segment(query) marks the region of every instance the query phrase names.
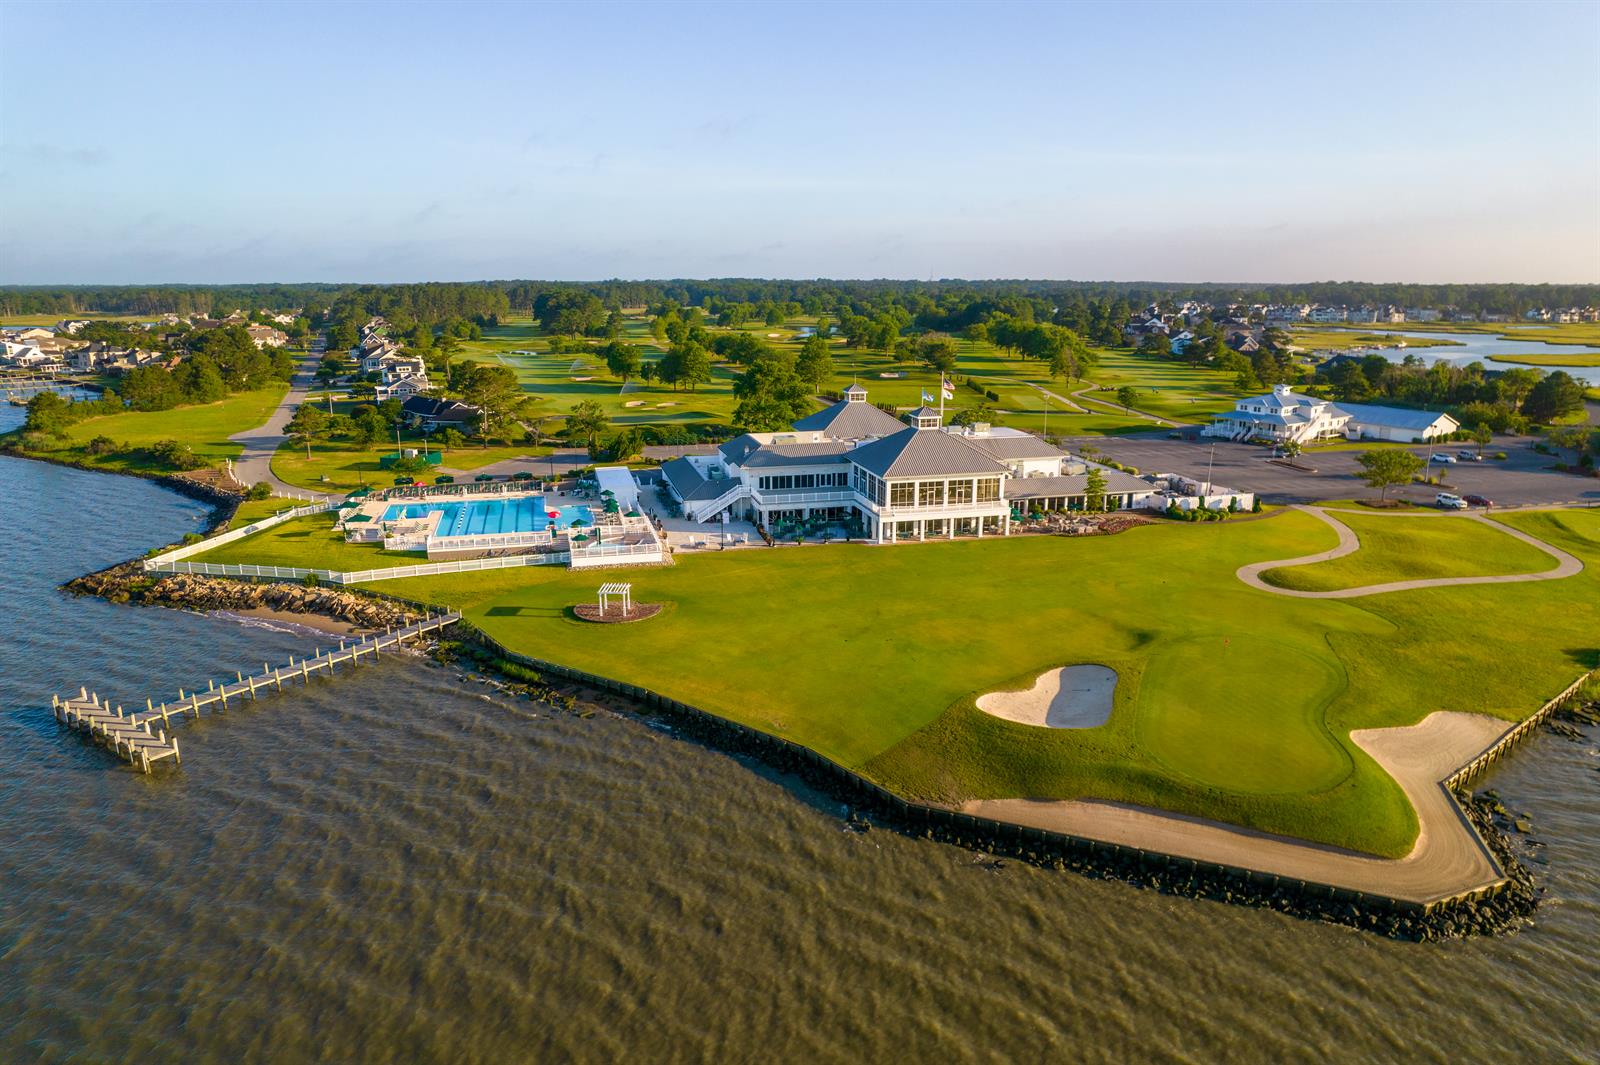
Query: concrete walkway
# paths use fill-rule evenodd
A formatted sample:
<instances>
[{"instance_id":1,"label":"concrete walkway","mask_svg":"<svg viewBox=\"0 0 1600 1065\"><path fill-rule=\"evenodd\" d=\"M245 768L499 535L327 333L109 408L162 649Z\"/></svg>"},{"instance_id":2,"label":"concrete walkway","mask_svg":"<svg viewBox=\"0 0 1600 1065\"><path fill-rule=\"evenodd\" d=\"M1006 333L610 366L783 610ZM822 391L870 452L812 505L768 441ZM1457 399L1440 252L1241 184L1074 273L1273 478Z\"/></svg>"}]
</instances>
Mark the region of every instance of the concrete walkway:
<instances>
[{"instance_id":1,"label":"concrete walkway","mask_svg":"<svg viewBox=\"0 0 1600 1065\"><path fill-rule=\"evenodd\" d=\"M271 459L276 450L288 440L285 428L299 405L305 401L314 382L315 371L320 363L324 349L320 343L314 343L304 359L297 367L288 392L263 425L234 434L228 439L243 445L243 452L234 464L234 478L247 487L265 481L280 492L324 498L328 495L285 483L275 476L271 469Z\"/></svg>"},{"instance_id":2,"label":"concrete walkway","mask_svg":"<svg viewBox=\"0 0 1600 1065\"><path fill-rule=\"evenodd\" d=\"M1536 573L1422 579L1392 582L1326 591L1305 591L1276 587L1262 580L1259 575L1266 570L1306 565L1342 558L1360 549L1359 539L1349 527L1320 507L1300 505L1293 508L1317 517L1335 530L1339 539L1337 546L1330 550L1298 558L1253 563L1240 567L1236 572L1237 578L1254 588L1276 594L1299 598L1324 599L1346 599L1407 590L1465 585L1514 583L1560 579L1575 575L1583 569L1583 563L1568 553L1518 530L1494 521L1481 514L1388 514L1383 516L1406 517L1423 520L1465 520L1478 522L1526 543L1551 556L1558 562L1556 568Z\"/></svg>"},{"instance_id":3,"label":"concrete walkway","mask_svg":"<svg viewBox=\"0 0 1600 1065\"><path fill-rule=\"evenodd\" d=\"M1422 903L1495 884L1503 877L1501 870L1442 782L1500 739L1514 724L1482 715L1439 710L1415 726L1353 731L1350 737L1398 782L1417 814L1420 832L1411 852L1401 859L1388 859L1167 812L1118 803L1094 801L1049 802L1021 799L971 801L961 808L966 813L1175 855Z\"/></svg>"}]
</instances>

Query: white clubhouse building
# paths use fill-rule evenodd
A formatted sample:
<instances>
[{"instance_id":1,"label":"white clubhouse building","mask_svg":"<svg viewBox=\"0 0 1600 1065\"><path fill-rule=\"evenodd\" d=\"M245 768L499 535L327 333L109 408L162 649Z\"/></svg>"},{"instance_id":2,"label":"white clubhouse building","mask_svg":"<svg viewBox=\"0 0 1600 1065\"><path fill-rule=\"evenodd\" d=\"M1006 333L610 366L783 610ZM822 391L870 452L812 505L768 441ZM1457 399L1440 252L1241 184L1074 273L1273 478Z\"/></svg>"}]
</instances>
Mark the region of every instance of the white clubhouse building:
<instances>
[{"instance_id":1,"label":"white clubhouse building","mask_svg":"<svg viewBox=\"0 0 1600 1065\"><path fill-rule=\"evenodd\" d=\"M1204 435L1240 440L1264 438L1279 442L1308 443L1335 438L1425 443L1457 432L1460 424L1449 414L1363 404L1337 403L1294 392L1290 385L1277 385L1270 394L1239 400L1234 410L1217 416L1213 424L1204 430Z\"/></svg>"},{"instance_id":2,"label":"white clubhouse building","mask_svg":"<svg viewBox=\"0 0 1600 1065\"><path fill-rule=\"evenodd\" d=\"M907 414L905 423L867 402L867 390L852 384L838 403L796 422L790 432L745 434L720 446L715 454L685 456L662 464L661 481L691 522L746 518L770 528L776 523L818 519L860 522L866 538L882 543L968 536L1009 535L1013 509L1065 510L1085 505L1088 465L1029 433L985 425L941 427L939 410L923 406ZM1157 492L1152 484L1116 470L1104 469L1107 509L1138 506Z\"/></svg>"}]
</instances>

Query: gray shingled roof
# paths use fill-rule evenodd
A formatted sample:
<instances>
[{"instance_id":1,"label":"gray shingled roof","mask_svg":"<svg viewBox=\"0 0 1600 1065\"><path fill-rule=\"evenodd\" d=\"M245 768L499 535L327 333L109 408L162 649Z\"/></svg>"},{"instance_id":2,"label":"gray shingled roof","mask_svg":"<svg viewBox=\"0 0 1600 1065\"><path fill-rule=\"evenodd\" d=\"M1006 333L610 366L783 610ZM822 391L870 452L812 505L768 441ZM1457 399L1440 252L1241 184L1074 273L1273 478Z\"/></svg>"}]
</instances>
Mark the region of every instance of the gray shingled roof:
<instances>
[{"instance_id":1,"label":"gray shingled roof","mask_svg":"<svg viewBox=\"0 0 1600 1065\"><path fill-rule=\"evenodd\" d=\"M805 417L792 424L796 431L820 431L838 439L853 440L887 436L899 431L904 426L900 421L870 403L842 400L825 409Z\"/></svg>"},{"instance_id":2,"label":"gray shingled roof","mask_svg":"<svg viewBox=\"0 0 1600 1065\"><path fill-rule=\"evenodd\" d=\"M709 479L703 476L698 468L687 458L679 458L663 463L660 468L661 474L670 484L679 497L686 502L705 499L714 499L720 496L735 483L728 479Z\"/></svg>"},{"instance_id":3,"label":"gray shingled roof","mask_svg":"<svg viewBox=\"0 0 1600 1065\"><path fill-rule=\"evenodd\" d=\"M851 461L881 477L988 475L1010 473L1009 469L960 437L934 429L908 427L893 435L861 445L848 454Z\"/></svg>"},{"instance_id":4,"label":"gray shingled roof","mask_svg":"<svg viewBox=\"0 0 1600 1065\"><path fill-rule=\"evenodd\" d=\"M1023 499L1060 496L1084 495L1087 487L1087 472L1086 474L1045 477L1010 478L1005 485L1004 494L1007 499ZM1154 486L1140 478L1115 470L1101 470L1106 482L1106 492L1111 495L1120 495L1128 493L1148 493L1156 491Z\"/></svg>"},{"instance_id":5,"label":"gray shingled roof","mask_svg":"<svg viewBox=\"0 0 1600 1065\"><path fill-rule=\"evenodd\" d=\"M745 434L720 446L719 450L728 461L745 468L818 464L834 462L853 445L848 441L838 440L813 443L763 443L750 434Z\"/></svg>"},{"instance_id":6,"label":"gray shingled roof","mask_svg":"<svg viewBox=\"0 0 1600 1065\"><path fill-rule=\"evenodd\" d=\"M1441 412L1434 412L1372 405L1338 402L1333 409L1350 415L1355 420L1365 423L1418 431L1426 429L1441 416Z\"/></svg>"}]
</instances>

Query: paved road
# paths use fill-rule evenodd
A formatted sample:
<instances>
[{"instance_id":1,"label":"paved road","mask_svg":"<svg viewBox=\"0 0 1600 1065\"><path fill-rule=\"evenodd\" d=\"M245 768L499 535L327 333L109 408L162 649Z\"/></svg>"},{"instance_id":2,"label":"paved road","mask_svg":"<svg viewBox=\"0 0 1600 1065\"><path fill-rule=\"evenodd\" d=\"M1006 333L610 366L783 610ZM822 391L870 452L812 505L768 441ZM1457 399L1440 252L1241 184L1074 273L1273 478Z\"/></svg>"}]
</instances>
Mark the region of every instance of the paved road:
<instances>
[{"instance_id":1,"label":"paved road","mask_svg":"<svg viewBox=\"0 0 1600 1065\"><path fill-rule=\"evenodd\" d=\"M243 444L243 452L235 462L235 479L248 486L265 481L280 491L303 495L320 496L324 495L283 482L273 474L270 465L273 454L288 438L284 430L295 410L307 397L324 350L321 341L315 341L292 377L290 390L263 425L234 434L228 439Z\"/></svg>"},{"instance_id":2,"label":"paved road","mask_svg":"<svg viewBox=\"0 0 1600 1065\"><path fill-rule=\"evenodd\" d=\"M1219 440L1215 445L1211 482L1231 488L1256 492L1268 503L1313 502L1332 499L1364 498L1376 494L1358 479L1357 451L1322 451L1306 453L1298 461L1308 469L1293 469L1269 462L1271 449ZM1489 452L1506 451L1506 461L1462 462L1447 467L1446 482L1459 494L1480 494L1501 505L1518 505L1600 501L1600 480L1555 472L1549 468L1555 459L1530 450L1531 437L1497 437ZM1143 473L1178 473L1205 481L1212 458L1212 442L1209 438L1170 440L1164 434L1143 433L1126 436L1073 438L1066 443L1073 452L1088 444L1108 458L1137 467ZM1416 485L1390 491L1391 497L1431 504L1439 488ZM1437 449L1453 454L1464 445L1449 444L1411 449L1424 457Z\"/></svg>"},{"instance_id":3,"label":"paved road","mask_svg":"<svg viewBox=\"0 0 1600 1065\"><path fill-rule=\"evenodd\" d=\"M1583 569L1582 562L1568 553L1517 529L1490 520L1479 513L1413 513L1389 511L1372 511L1376 515L1409 517L1414 520L1456 520L1480 522L1537 548L1556 560L1557 567L1537 573L1415 579L1324 591L1305 591L1269 585L1258 576L1265 570L1306 565L1340 558L1359 550L1360 544L1355 533L1331 513L1319 507L1302 506L1297 508L1320 519L1335 530L1339 538L1337 546L1331 550L1291 559L1251 563L1239 568L1235 575L1247 585L1270 593L1299 598L1344 599L1406 590L1464 585L1510 583L1559 579L1575 575Z\"/></svg>"}]
</instances>

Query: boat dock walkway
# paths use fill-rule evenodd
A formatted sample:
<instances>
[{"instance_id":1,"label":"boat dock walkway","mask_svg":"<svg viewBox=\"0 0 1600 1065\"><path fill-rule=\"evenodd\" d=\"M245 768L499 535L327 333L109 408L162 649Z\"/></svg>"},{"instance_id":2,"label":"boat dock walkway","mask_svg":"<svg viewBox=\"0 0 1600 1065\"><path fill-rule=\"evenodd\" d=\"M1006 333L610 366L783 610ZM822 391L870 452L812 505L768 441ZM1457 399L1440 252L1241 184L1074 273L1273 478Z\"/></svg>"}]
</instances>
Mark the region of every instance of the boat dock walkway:
<instances>
[{"instance_id":1,"label":"boat dock walkway","mask_svg":"<svg viewBox=\"0 0 1600 1065\"><path fill-rule=\"evenodd\" d=\"M230 699L255 701L261 693L281 692L284 683L298 679L308 685L312 675L325 670L331 675L339 663L360 664L363 657L375 660L386 650L399 650L407 640L418 638L460 620L459 612L434 615L399 629L392 628L298 661L291 657L286 666L273 667L264 664L261 673L248 676L236 672L236 681L209 682L206 691L185 692L181 687L175 701L157 703L147 698L145 710L128 713L83 687L76 696L52 696L52 709L57 721L93 737L135 767L148 774L155 762L170 758L176 764L182 764L177 741L171 734L172 718L181 721L186 713L197 719L202 709L226 710Z\"/></svg>"}]
</instances>

